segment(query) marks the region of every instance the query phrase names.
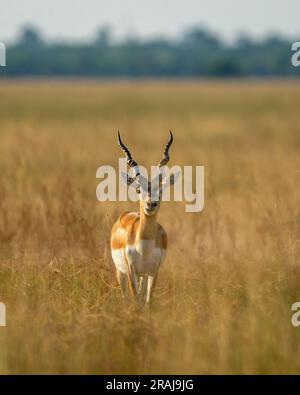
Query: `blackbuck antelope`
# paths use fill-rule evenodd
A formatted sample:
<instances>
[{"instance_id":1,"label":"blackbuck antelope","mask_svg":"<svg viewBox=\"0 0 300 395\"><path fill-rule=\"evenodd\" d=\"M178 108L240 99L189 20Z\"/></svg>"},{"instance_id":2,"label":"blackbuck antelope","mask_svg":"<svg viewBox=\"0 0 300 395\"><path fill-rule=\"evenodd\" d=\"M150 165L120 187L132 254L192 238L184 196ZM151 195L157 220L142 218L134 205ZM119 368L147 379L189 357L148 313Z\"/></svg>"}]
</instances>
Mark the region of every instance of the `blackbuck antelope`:
<instances>
[{"instance_id":1,"label":"blackbuck antelope","mask_svg":"<svg viewBox=\"0 0 300 395\"><path fill-rule=\"evenodd\" d=\"M117 278L126 299L131 298L135 302L145 303L150 304L153 292L156 282L159 268L165 259L167 247L167 236L165 231L161 225L157 222L157 215L159 210L163 189L169 185L173 185L176 179L179 174L165 176L163 169L169 160L169 149L174 139L171 130L169 140L164 149L163 159L158 163L159 173L157 178L151 182L145 177L140 172L138 164L134 161L128 148L124 145L118 131L118 144L125 153L128 165L133 168L134 176L132 177L128 174L122 174L129 186L134 188L139 197L140 207L138 212L126 212L122 214L112 228L111 239L111 248L112 256L116 269Z\"/></svg>"}]
</instances>

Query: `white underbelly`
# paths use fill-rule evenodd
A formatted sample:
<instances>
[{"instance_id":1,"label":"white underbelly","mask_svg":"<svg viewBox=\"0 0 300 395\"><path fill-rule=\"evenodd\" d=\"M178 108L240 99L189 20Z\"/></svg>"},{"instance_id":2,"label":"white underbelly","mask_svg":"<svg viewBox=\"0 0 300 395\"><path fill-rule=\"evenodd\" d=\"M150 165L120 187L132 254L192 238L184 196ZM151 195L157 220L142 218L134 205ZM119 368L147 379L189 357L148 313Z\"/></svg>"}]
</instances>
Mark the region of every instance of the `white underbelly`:
<instances>
[{"instance_id":1,"label":"white underbelly","mask_svg":"<svg viewBox=\"0 0 300 395\"><path fill-rule=\"evenodd\" d=\"M146 254L140 252L134 247L126 247L126 254L129 264L133 265L139 275L146 275L155 273L157 269L161 262L162 254L162 250L159 248L154 248Z\"/></svg>"},{"instance_id":2,"label":"white underbelly","mask_svg":"<svg viewBox=\"0 0 300 395\"><path fill-rule=\"evenodd\" d=\"M118 270L123 273L126 273L127 271L127 267L124 253L124 249L115 249L113 250L112 251L112 258L117 269Z\"/></svg>"},{"instance_id":3,"label":"white underbelly","mask_svg":"<svg viewBox=\"0 0 300 395\"><path fill-rule=\"evenodd\" d=\"M115 265L117 269L123 273L127 273L127 265L126 260L127 258L128 265L133 265L138 275L150 275L156 272L157 269L164 260L166 253L165 249L162 249L158 247L154 247L146 251L138 251L135 246L126 246L126 258L125 260L125 253L124 249L120 249L112 250L112 257Z\"/></svg>"}]
</instances>

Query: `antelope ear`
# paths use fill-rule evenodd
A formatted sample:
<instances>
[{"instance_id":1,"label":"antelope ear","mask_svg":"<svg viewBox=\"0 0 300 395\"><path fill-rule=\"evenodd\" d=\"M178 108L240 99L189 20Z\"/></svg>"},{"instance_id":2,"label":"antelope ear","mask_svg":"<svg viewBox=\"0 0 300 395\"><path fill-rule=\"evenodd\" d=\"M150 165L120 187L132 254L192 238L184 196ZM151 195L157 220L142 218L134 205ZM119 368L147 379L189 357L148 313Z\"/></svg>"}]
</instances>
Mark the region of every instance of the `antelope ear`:
<instances>
[{"instance_id":1,"label":"antelope ear","mask_svg":"<svg viewBox=\"0 0 300 395\"><path fill-rule=\"evenodd\" d=\"M174 173L170 175L169 179L170 185L174 185L176 183L180 176L181 172L178 171L178 172L174 174Z\"/></svg>"},{"instance_id":2,"label":"antelope ear","mask_svg":"<svg viewBox=\"0 0 300 395\"><path fill-rule=\"evenodd\" d=\"M127 174L128 173L121 172L121 174L125 182L128 186L131 186L136 188L138 185L137 181L132 177Z\"/></svg>"},{"instance_id":3,"label":"antelope ear","mask_svg":"<svg viewBox=\"0 0 300 395\"><path fill-rule=\"evenodd\" d=\"M164 190L167 186L171 186L175 184L178 179L180 178L181 172L179 171L176 173L171 174L168 178L163 181L161 185L162 185L162 189Z\"/></svg>"}]
</instances>

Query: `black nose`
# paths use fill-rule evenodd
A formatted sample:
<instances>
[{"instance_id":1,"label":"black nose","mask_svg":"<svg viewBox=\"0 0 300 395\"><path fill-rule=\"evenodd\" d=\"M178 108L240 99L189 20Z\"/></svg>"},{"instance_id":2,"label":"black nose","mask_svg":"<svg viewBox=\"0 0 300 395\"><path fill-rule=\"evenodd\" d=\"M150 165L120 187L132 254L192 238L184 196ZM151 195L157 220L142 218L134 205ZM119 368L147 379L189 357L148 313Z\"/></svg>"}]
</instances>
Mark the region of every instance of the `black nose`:
<instances>
[{"instance_id":1,"label":"black nose","mask_svg":"<svg viewBox=\"0 0 300 395\"><path fill-rule=\"evenodd\" d=\"M146 205L151 209L155 209L157 207L158 203L159 202L151 202Z\"/></svg>"}]
</instances>

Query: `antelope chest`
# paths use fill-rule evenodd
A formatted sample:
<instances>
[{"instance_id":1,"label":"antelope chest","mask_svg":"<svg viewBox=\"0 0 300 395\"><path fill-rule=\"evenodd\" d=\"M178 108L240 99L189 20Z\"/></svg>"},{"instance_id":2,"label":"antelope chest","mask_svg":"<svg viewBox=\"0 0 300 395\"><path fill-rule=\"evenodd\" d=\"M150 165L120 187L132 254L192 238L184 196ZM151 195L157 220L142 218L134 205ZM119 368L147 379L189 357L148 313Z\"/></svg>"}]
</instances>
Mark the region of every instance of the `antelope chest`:
<instances>
[{"instance_id":1,"label":"antelope chest","mask_svg":"<svg viewBox=\"0 0 300 395\"><path fill-rule=\"evenodd\" d=\"M138 275L145 275L153 273L156 271L162 260L163 256L163 252L161 248L156 246L155 240L140 240L137 244L133 245L126 246L126 254L128 261L128 263L133 265L137 271Z\"/></svg>"}]
</instances>

